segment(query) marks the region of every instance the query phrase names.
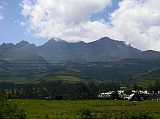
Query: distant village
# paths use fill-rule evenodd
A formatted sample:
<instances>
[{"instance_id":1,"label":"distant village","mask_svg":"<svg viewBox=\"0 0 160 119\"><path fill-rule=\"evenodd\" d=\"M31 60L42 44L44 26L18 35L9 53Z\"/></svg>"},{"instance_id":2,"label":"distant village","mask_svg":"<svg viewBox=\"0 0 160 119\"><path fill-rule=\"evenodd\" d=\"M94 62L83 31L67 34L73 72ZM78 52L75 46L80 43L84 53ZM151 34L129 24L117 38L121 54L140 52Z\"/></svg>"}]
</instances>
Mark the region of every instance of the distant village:
<instances>
[{"instance_id":1,"label":"distant village","mask_svg":"<svg viewBox=\"0 0 160 119\"><path fill-rule=\"evenodd\" d=\"M103 99L114 100L123 100L136 101L151 100L155 100L159 101L160 97L160 91L157 92L153 91L150 92L146 90L145 91L139 90L127 90L127 88L125 87L120 87L120 90L116 91L111 91L100 93L98 96L99 99Z\"/></svg>"},{"instance_id":2,"label":"distant village","mask_svg":"<svg viewBox=\"0 0 160 119\"><path fill-rule=\"evenodd\" d=\"M98 99L109 100L121 100L136 101L136 102L138 101L151 100L155 100L160 101L160 91L156 91L155 93L155 91L139 90L128 90L127 87L120 87L120 90L116 91L111 91L99 93L97 97ZM56 100L65 100L65 98L61 95L59 95L54 98ZM44 97L44 100L51 100L53 99L50 95L49 97Z\"/></svg>"}]
</instances>

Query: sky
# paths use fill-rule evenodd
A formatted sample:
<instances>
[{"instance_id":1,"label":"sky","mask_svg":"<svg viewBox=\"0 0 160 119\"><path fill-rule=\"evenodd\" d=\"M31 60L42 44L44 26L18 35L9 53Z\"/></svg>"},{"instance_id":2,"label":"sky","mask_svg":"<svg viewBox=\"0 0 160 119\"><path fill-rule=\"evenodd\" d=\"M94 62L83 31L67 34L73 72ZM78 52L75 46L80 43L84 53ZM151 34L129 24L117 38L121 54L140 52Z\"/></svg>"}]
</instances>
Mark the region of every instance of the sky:
<instances>
[{"instance_id":1,"label":"sky","mask_svg":"<svg viewBox=\"0 0 160 119\"><path fill-rule=\"evenodd\" d=\"M134 47L138 48L142 50L155 50L160 51L160 0L44 0L0 0L0 44L5 43L3 42L10 43L8 42L16 43L25 40L35 44L40 45L46 42L50 39L54 37L62 39L71 42L82 41L89 42L97 40L102 37L109 37L116 40L124 41L128 44L130 44Z\"/></svg>"}]
</instances>

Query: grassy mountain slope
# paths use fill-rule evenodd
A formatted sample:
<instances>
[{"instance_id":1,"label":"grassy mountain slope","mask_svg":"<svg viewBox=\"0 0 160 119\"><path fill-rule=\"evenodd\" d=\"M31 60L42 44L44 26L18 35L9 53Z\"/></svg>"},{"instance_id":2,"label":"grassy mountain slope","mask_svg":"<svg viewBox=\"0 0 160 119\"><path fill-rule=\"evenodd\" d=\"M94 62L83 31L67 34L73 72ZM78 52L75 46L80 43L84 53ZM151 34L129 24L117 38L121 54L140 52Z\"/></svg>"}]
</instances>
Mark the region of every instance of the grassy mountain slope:
<instances>
[{"instance_id":1,"label":"grassy mountain slope","mask_svg":"<svg viewBox=\"0 0 160 119\"><path fill-rule=\"evenodd\" d=\"M3 81L11 81L12 78L14 80L13 81L23 79L24 83L25 81L29 82L28 81L34 82L42 80L59 80L75 82L76 81L111 81L120 82L129 79L134 76L160 66L160 61L155 62L149 61L130 61L125 60L127 61L111 62L106 62L78 63L74 63L74 62L54 64L42 63L38 64L34 63L29 64L23 63L1 63L0 66L0 80Z\"/></svg>"},{"instance_id":2,"label":"grassy mountain slope","mask_svg":"<svg viewBox=\"0 0 160 119\"><path fill-rule=\"evenodd\" d=\"M148 72L142 73L134 77L133 78L132 82L136 83L139 87L140 86L145 89L146 88L150 86L153 86L154 85L156 81L160 82L160 67L156 67L158 68L153 68L153 69L146 71Z\"/></svg>"}]
</instances>

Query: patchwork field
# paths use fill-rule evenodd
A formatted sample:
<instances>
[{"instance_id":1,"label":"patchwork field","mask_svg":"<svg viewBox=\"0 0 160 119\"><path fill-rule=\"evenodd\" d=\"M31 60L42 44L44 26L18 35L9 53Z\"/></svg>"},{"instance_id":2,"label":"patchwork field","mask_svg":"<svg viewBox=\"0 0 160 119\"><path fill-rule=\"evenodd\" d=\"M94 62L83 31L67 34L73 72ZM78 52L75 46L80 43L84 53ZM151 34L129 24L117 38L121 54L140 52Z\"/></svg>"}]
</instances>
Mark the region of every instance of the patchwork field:
<instances>
[{"instance_id":1,"label":"patchwork field","mask_svg":"<svg viewBox=\"0 0 160 119\"><path fill-rule=\"evenodd\" d=\"M11 100L13 101L19 105L19 107L23 108L27 114L27 118L30 119L160 119L160 102L158 101L153 101L133 102L126 101L112 100L89 100L73 101L69 100L61 101L54 101L34 100Z\"/></svg>"}]
</instances>

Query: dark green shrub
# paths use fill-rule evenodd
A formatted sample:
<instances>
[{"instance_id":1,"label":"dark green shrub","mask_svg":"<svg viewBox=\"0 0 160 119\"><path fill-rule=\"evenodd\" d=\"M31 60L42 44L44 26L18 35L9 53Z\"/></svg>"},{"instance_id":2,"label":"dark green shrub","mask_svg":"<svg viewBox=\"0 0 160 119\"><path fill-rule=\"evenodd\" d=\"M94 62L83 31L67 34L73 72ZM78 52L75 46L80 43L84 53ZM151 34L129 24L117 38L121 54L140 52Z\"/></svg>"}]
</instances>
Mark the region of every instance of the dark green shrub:
<instances>
[{"instance_id":1,"label":"dark green shrub","mask_svg":"<svg viewBox=\"0 0 160 119\"><path fill-rule=\"evenodd\" d=\"M86 110L81 110L78 115L78 119L96 119L93 117L95 117L93 113L92 115L92 112L88 109L84 109Z\"/></svg>"},{"instance_id":2,"label":"dark green shrub","mask_svg":"<svg viewBox=\"0 0 160 119\"><path fill-rule=\"evenodd\" d=\"M11 101L6 100L1 94L0 99L0 119L26 119L26 114L25 114L23 109L19 109L18 106Z\"/></svg>"}]
</instances>

